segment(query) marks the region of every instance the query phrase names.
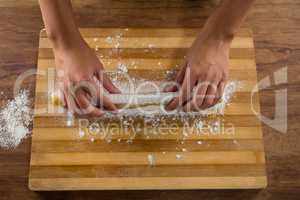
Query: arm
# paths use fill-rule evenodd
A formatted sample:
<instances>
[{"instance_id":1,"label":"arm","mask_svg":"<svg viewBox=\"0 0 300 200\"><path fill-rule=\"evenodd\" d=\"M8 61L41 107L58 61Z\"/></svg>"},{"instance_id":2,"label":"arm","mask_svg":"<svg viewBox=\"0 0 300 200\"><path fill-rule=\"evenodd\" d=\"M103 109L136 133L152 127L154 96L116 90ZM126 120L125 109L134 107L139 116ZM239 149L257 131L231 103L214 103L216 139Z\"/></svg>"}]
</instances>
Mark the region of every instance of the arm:
<instances>
[{"instance_id":1,"label":"arm","mask_svg":"<svg viewBox=\"0 0 300 200\"><path fill-rule=\"evenodd\" d=\"M46 31L53 47L55 58L57 75L60 83L59 87L63 92L67 107L72 112L79 115L86 115L98 116L103 114L103 111L99 108L99 104L107 110L116 110L116 106L112 104L110 100L103 96L100 88L95 79L96 77L108 91L112 93L119 93L119 91L112 83L109 79L103 72L103 65L98 59L95 53L90 49L81 36L74 19L70 0L39 0L44 22L46 27Z\"/></svg>"},{"instance_id":2,"label":"arm","mask_svg":"<svg viewBox=\"0 0 300 200\"><path fill-rule=\"evenodd\" d=\"M195 111L207 108L217 103L222 96L227 78L229 58L229 53L231 42L246 16L251 6L256 0L223 0L221 4L209 18L190 49L186 57L182 67L176 78L177 86L169 87L166 91L175 91L181 89L178 97L173 99L167 106L167 110L171 110L182 106L185 111Z\"/></svg>"},{"instance_id":3,"label":"arm","mask_svg":"<svg viewBox=\"0 0 300 200\"><path fill-rule=\"evenodd\" d=\"M70 0L39 0L41 10L47 34L52 43L55 50L71 48L72 45L77 44L82 40L81 36L75 23L72 11L72 6Z\"/></svg>"}]
</instances>

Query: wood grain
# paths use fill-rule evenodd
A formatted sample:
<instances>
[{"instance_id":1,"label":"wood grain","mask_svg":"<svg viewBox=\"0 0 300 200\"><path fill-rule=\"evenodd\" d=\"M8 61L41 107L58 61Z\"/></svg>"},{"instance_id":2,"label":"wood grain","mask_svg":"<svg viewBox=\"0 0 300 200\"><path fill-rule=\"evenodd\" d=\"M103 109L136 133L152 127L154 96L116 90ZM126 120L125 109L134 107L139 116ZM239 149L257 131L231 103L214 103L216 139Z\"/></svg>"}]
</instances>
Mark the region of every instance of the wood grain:
<instances>
[{"instance_id":1,"label":"wood grain","mask_svg":"<svg viewBox=\"0 0 300 200\"><path fill-rule=\"evenodd\" d=\"M299 4L297 0L279 0L269 1L257 1L247 21L253 28L255 42L258 76L259 80L267 76L272 76L273 72L284 66L288 66L289 75L288 82L284 85L275 86L260 92L261 112L266 116L271 118L274 114L274 92L281 88L288 88L288 120L289 128L286 134L282 134L264 124L263 129L267 161L268 180L269 186L264 190L203 190L165 191L106 191L98 192L94 191L62 192L47 192L39 193L31 192L28 188L28 175L31 141L27 140L14 151L0 150L0 191L2 199L100 199L150 199L197 199L201 198L210 199L272 199L276 200L287 199L299 199L300 175L299 167L300 163L299 156L299 94L299 51L300 43L298 37L300 33ZM176 0L171 3L167 1L120 1L74 0L74 7L77 21L80 27L162 27L201 27L215 5L210 1L186 1ZM2 106L12 95L12 88L17 75L27 70L36 68L39 32L43 26L39 8L36 0L20 1L13 0L9 1L0 0L1 17L0 24L0 32L1 44L0 49L1 73L0 87L6 97L1 96ZM34 98L35 78L30 78L24 83L24 87L31 89L31 94Z\"/></svg>"},{"instance_id":2,"label":"wood grain","mask_svg":"<svg viewBox=\"0 0 300 200\"><path fill-rule=\"evenodd\" d=\"M69 153L32 153L31 166L55 166L92 165L149 165L148 156L151 152L116 152L92 153L93 152L86 153L80 152L78 153L73 152ZM219 165L220 164L260 164L264 163L264 152L253 152L251 148L251 151L241 151L235 152L231 151L227 152L223 151L213 152L214 151L202 152L188 152L183 154L182 159L177 159L176 156L179 152L167 152L165 156L162 152L152 153L155 158L155 165L194 165L194 167L198 167L198 165L205 164ZM259 185L262 183L257 183L259 187L264 187L266 183ZM38 187L31 189L35 190L43 189ZM57 190L64 190L63 186ZM110 187L118 187L117 185L113 185ZM35 177L30 176L30 180ZM143 184L142 180L139 184ZM180 171L178 175L180 177Z\"/></svg>"},{"instance_id":3,"label":"wood grain","mask_svg":"<svg viewBox=\"0 0 300 200\"><path fill-rule=\"evenodd\" d=\"M30 188L35 188L40 187L47 191L54 191L58 189L56 188L66 187L66 190L98 190L101 188L100 190L145 190L146 187L152 190L160 190L163 188L171 190L182 189L196 189L200 188L207 189L227 189L238 188L236 189L259 188L256 183L265 184L266 180L265 176L260 177L218 177L214 178L210 177L168 177L167 179L161 180L161 178L154 177L124 178L80 178L80 180L75 179L71 178L65 179L66 178L44 179L32 179L32 182L30 182ZM110 187L113 185L117 185L117 187ZM139 183L144 182L143 186ZM245 183L241 186L241 182ZM75 181L77 184L73 184Z\"/></svg>"},{"instance_id":4,"label":"wood grain","mask_svg":"<svg viewBox=\"0 0 300 200\"><path fill-rule=\"evenodd\" d=\"M251 93L257 82L254 54L252 35L250 30L242 29L231 46L231 56L229 70L229 79L240 81L240 86L237 92L237 96L225 110L224 116L206 116L200 118L205 121L220 119L224 120L224 131L234 126L234 131L230 134L225 131L219 134L206 131L206 138L201 134L197 134L195 127L183 128L184 124L179 120L175 120L170 116L160 121L170 125L175 123L178 128L172 133L159 131L157 135L154 130L163 126L153 127L148 130L143 118L135 117L132 126L125 130L120 119L104 118L94 119L105 127L114 124L117 128L117 134L112 135L104 130L95 134L90 132L88 128L83 128L75 118L72 127L66 127L68 117L64 110L54 106L47 97L56 81L54 62L50 44L43 31L41 33L38 67L38 72L45 75L37 77L34 125L32 138L31 171L29 179L29 187L33 190L56 190L129 189L157 189L254 188L262 188L266 186L266 174L255 170L265 164L260 122L256 118L254 111L260 112L259 98L257 94L252 97ZM99 60L103 57L103 52L110 54L117 50L114 60L105 59L107 71L115 71L117 62L127 61L136 63L128 72L131 77L144 78L151 81L165 81L166 70L178 69L184 55L180 51L184 52L196 38L182 33L195 33L199 30L187 29L129 29L82 29L81 33L87 42L97 53L100 48ZM150 168L148 177L136 176L136 172L122 170L125 174L112 176L109 168L121 167ZM218 176L210 177L206 174L188 174L179 170L181 166L197 169L212 166ZM243 170L249 165L248 172L251 176L245 174L237 176L229 166L235 165L236 171ZM48 176L47 167L49 167L49 173L53 174L52 170L61 167L68 173L58 174L62 171L56 171L59 178ZM74 171L73 167L82 168L86 175L72 177ZM123 37L116 39L106 38L115 33ZM151 165L155 165L155 169L159 168L159 173L151 172ZM143 133L136 133L135 127L143 127ZM90 170L90 166L95 166L96 175ZM180 166L178 170L173 173L169 174L176 166ZM123 184L116 182L117 178L122 178ZM98 37L90 34L94 33L103 33ZM191 123L201 117L194 119L186 119ZM253 118L253 124L248 120L242 118ZM80 138L78 133L84 133L84 137ZM162 69L160 60L166 65ZM248 70L246 71L241 64L245 64ZM188 131L189 135L185 137L184 131ZM149 154L153 160L149 162ZM154 72L153 64L157 66ZM111 142L107 142L108 136ZM43 172L39 172L39 166ZM158 35L161 30L162 36ZM238 120L234 120L236 116Z\"/></svg>"},{"instance_id":5,"label":"wood grain","mask_svg":"<svg viewBox=\"0 0 300 200\"><path fill-rule=\"evenodd\" d=\"M203 145L199 145L197 140L185 140L182 145L179 140L169 140L162 137L158 140L148 139L140 139L137 141L133 140L134 145L129 144L126 140L123 139L123 142L118 142L117 139L108 144L106 141L99 139L93 142L89 140L83 141L79 139L76 141L44 141L34 142L32 146L32 152L43 153L58 153L71 152L78 153L99 152L101 153L110 151L117 152L174 152L182 150L183 148L190 152L206 152L213 151L217 152L222 151L263 151L263 147L261 139L253 140L243 139L245 140L223 140L219 139L211 140L202 140ZM238 145L233 145L235 143Z\"/></svg>"},{"instance_id":6,"label":"wood grain","mask_svg":"<svg viewBox=\"0 0 300 200\"><path fill-rule=\"evenodd\" d=\"M189 48L192 44L196 37L184 37L180 36L174 37L171 33L172 37L164 37L163 40L159 36L155 37L129 37L123 36L119 39L115 39L112 41L107 42L107 37L85 38L85 42L92 48L108 49L117 47L122 49L129 48L139 49L156 48ZM232 42L232 48L236 48L240 49L247 48L253 48L253 41L251 37L236 37ZM40 38L40 48L51 48L51 42L46 38ZM145 32L148 30L146 28ZM111 34L113 37L115 35Z\"/></svg>"},{"instance_id":7,"label":"wood grain","mask_svg":"<svg viewBox=\"0 0 300 200\"><path fill-rule=\"evenodd\" d=\"M237 165L202 165L197 168L189 165L169 165L151 166L153 167L139 165L135 166L131 165L125 165L121 166L113 165L100 165L78 166L32 166L32 172L36 178L83 178L104 177L130 177L151 177L155 176L164 177L175 177L180 170L181 172L181 177L199 177L203 176L208 177L221 177L225 173L233 177L246 177L258 175L263 176L264 174L264 165L258 165L254 164L252 165L249 164L245 165L239 165L237 170ZM215 170L217 166L217 168L221 170Z\"/></svg>"},{"instance_id":8,"label":"wood grain","mask_svg":"<svg viewBox=\"0 0 300 200\"><path fill-rule=\"evenodd\" d=\"M232 140L237 139L235 140L242 139L262 139L262 130L258 127L235 127L236 131L235 134L208 134L208 132L203 132L203 134L192 134L185 137L185 139L190 140L199 140L197 141L208 140L230 139ZM34 128L38 133L32 140L39 141L57 141L66 140L70 141L75 140L90 140L88 135L81 137L78 136L79 128L53 128L49 129L41 128ZM174 140L180 139L180 135L169 134L164 136L164 139L160 136L154 134L150 135L149 139L153 139L157 140L161 139ZM116 136L112 136L111 140L118 140L116 139L126 140L130 139L130 135ZM136 141L140 139L146 140L148 138L143 135L137 135L135 138ZM96 139L100 139L100 136L95 136Z\"/></svg>"}]
</instances>

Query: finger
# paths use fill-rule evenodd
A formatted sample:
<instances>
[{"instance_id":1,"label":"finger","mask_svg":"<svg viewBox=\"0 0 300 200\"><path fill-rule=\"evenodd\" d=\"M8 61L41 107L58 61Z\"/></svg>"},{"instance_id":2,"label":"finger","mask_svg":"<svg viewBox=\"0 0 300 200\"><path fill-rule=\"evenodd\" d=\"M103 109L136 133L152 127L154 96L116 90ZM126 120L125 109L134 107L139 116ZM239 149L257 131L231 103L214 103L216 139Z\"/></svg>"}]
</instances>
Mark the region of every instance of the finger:
<instances>
[{"instance_id":1,"label":"finger","mask_svg":"<svg viewBox=\"0 0 300 200\"><path fill-rule=\"evenodd\" d=\"M173 110L180 106L183 106L184 103L187 102L192 95L192 92L196 82L197 82L196 78L190 72L189 68L187 68L185 75L184 81L183 81L181 89L178 97L175 98L167 105L166 110Z\"/></svg>"},{"instance_id":2,"label":"finger","mask_svg":"<svg viewBox=\"0 0 300 200\"><path fill-rule=\"evenodd\" d=\"M87 93L81 90L77 92L76 97L76 101L80 109L80 113L78 113L82 116L86 115L87 116L98 117L103 115L105 113L98 108L94 105L93 105L91 101L88 100Z\"/></svg>"},{"instance_id":3,"label":"finger","mask_svg":"<svg viewBox=\"0 0 300 200\"><path fill-rule=\"evenodd\" d=\"M200 107L201 109L205 109L210 107L214 105L214 102L216 97L217 89L217 85L219 84L215 83L210 83L207 89L206 95L205 93L205 98L202 105Z\"/></svg>"},{"instance_id":4,"label":"finger","mask_svg":"<svg viewBox=\"0 0 300 200\"><path fill-rule=\"evenodd\" d=\"M194 100L193 99L189 101L183 106L183 111L186 112L191 112L195 110L196 105Z\"/></svg>"},{"instance_id":5,"label":"finger","mask_svg":"<svg viewBox=\"0 0 300 200\"><path fill-rule=\"evenodd\" d=\"M97 84L93 81L96 87L96 97L99 101L99 104L101 108L107 110L112 111L116 111L117 109L117 108L108 97L106 97L104 92L102 88Z\"/></svg>"},{"instance_id":6,"label":"finger","mask_svg":"<svg viewBox=\"0 0 300 200\"><path fill-rule=\"evenodd\" d=\"M69 105L69 103L66 96L65 92L63 90L63 94L65 101L65 108L68 109Z\"/></svg>"},{"instance_id":7,"label":"finger","mask_svg":"<svg viewBox=\"0 0 300 200\"><path fill-rule=\"evenodd\" d=\"M215 99L214 104L217 104L219 102L223 95L225 86L227 84L223 81L221 81L218 86L216 94L216 98Z\"/></svg>"},{"instance_id":8,"label":"finger","mask_svg":"<svg viewBox=\"0 0 300 200\"><path fill-rule=\"evenodd\" d=\"M175 82L171 82L167 84L167 85L163 90L163 92L167 92L165 93L172 92L176 92L180 89L181 85L179 83Z\"/></svg>"},{"instance_id":9,"label":"finger","mask_svg":"<svg viewBox=\"0 0 300 200\"><path fill-rule=\"evenodd\" d=\"M68 90L64 90L64 98L66 99L66 103L68 111L74 114L76 110L76 105L74 100L72 96L72 95L69 94Z\"/></svg>"},{"instance_id":10,"label":"finger","mask_svg":"<svg viewBox=\"0 0 300 200\"><path fill-rule=\"evenodd\" d=\"M100 106L105 109L111 111L116 111L117 109L117 108L108 97L104 96L102 92L100 95Z\"/></svg>"},{"instance_id":11,"label":"finger","mask_svg":"<svg viewBox=\"0 0 300 200\"><path fill-rule=\"evenodd\" d=\"M109 92L113 94L118 94L122 92L112 83L112 82L105 73L101 70L99 70L97 74L97 76L98 80L102 83L103 87Z\"/></svg>"},{"instance_id":12,"label":"finger","mask_svg":"<svg viewBox=\"0 0 300 200\"><path fill-rule=\"evenodd\" d=\"M88 81L90 82L86 82L83 88L76 89L79 91L84 91L85 93L85 98L89 100L89 101L93 101L94 106L98 105L97 104L101 106L102 109L105 109L113 111L117 109L115 105L103 94L105 94L103 89L102 86L97 83L97 80L93 79L91 80ZM75 96L77 96L76 94Z\"/></svg>"},{"instance_id":13,"label":"finger","mask_svg":"<svg viewBox=\"0 0 300 200\"><path fill-rule=\"evenodd\" d=\"M191 101L190 101L185 105L183 109L186 112L195 111L199 111L202 109L200 108L205 98L205 95L207 91L208 87L209 84L205 82L201 82L199 81L195 91L195 93Z\"/></svg>"},{"instance_id":14,"label":"finger","mask_svg":"<svg viewBox=\"0 0 300 200\"><path fill-rule=\"evenodd\" d=\"M179 87L177 86L181 85L184 79L184 77L187 65L186 60L185 62L182 66L180 70L175 79L175 83L176 82L174 85L171 85L165 88L164 91L165 92L177 92L179 89Z\"/></svg>"},{"instance_id":15,"label":"finger","mask_svg":"<svg viewBox=\"0 0 300 200\"><path fill-rule=\"evenodd\" d=\"M177 83L182 84L184 80L185 75L187 67L187 61L184 61L184 63L181 68L181 69L176 78Z\"/></svg>"},{"instance_id":16,"label":"finger","mask_svg":"<svg viewBox=\"0 0 300 200\"><path fill-rule=\"evenodd\" d=\"M62 106L65 108L67 108L67 101L65 96L62 90L60 90L61 95L60 100L61 98Z\"/></svg>"}]
</instances>

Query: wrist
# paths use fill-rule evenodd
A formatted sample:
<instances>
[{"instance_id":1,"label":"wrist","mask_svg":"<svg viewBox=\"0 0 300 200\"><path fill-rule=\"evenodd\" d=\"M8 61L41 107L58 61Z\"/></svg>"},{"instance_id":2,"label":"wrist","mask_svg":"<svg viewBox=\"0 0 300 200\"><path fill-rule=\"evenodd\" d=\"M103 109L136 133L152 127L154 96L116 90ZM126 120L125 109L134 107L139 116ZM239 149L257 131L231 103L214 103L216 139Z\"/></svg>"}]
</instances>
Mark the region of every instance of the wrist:
<instances>
[{"instance_id":1,"label":"wrist","mask_svg":"<svg viewBox=\"0 0 300 200\"><path fill-rule=\"evenodd\" d=\"M64 33L50 32L47 34L49 39L50 40L53 47L54 51L66 51L72 49L77 49L82 47L83 45L84 47L84 41L79 32L80 31L75 31L68 33Z\"/></svg>"},{"instance_id":2,"label":"wrist","mask_svg":"<svg viewBox=\"0 0 300 200\"><path fill-rule=\"evenodd\" d=\"M221 28L223 27L219 25L212 22L208 22L205 26L202 31L206 38L207 39L209 40L220 41L227 43L231 43L235 36L235 32L233 31L226 30L226 28Z\"/></svg>"},{"instance_id":3,"label":"wrist","mask_svg":"<svg viewBox=\"0 0 300 200\"><path fill-rule=\"evenodd\" d=\"M91 50L84 40L81 37L77 38L73 37L75 38L69 38L61 40L56 40L52 42L53 44L53 51L55 59L57 63L57 66L61 68L68 67L68 65L64 65L65 61L71 58L71 60L82 57L85 57Z\"/></svg>"},{"instance_id":4,"label":"wrist","mask_svg":"<svg viewBox=\"0 0 300 200\"><path fill-rule=\"evenodd\" d=\"M205 25L202 32L208 37L206 38L211 38L211 39L225 42L230 43L234 39L237 29L237 27L232 26L222 19L224 18L222 13L221 10L217 10L214 14L210 16Z\"/></svg>"}]
</instances>

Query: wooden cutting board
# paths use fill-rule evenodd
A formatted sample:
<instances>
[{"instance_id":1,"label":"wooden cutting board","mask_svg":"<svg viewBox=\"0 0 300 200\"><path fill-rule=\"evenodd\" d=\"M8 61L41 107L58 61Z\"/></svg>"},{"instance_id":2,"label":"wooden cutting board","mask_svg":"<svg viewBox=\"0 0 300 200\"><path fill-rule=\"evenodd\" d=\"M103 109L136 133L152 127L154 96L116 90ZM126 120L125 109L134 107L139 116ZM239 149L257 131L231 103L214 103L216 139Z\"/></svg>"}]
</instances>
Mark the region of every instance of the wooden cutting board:
<instances>
[{"instance_id":1,"label":"wooden cutting board","mask_svg":"<svg viewBox=\"0 0 300 200\"><path fill-rule=\"evenodd\" d=\"M245 188L264 188L267 184L265 168L265 160L261 124L253 112L252 108L258 113L260 109L258 93L253 95L251 107L251 92L257 82L255 55L252 35L250 30L242 28L233 42L230 54L229 79L241 81L241 86L230 104L226 109L224 116L210 116L205 120L209 121L218 119L224 124L224 128L234 127L234 134L193 134L181 141L182 130L173 135L158 136L154 134L150 138L140 134L130 143L124 137L121 142L118 137L112 137L110 143L95 135L95 141L91 141L89 134L79 138L78 120L70 121L66 114L60 113L58 109L51 104L47 106L52 83L55 79L53 69L55 65L52 49L45 32L41 31L38 62L38 73L36 85L35 112L30 166L29 187L33 190L83 190L148 189L222 189ZM81 29L81 33L89 45L95 49L107 70L115 70L118 62L125 63L128 67L130 72L137 72L145 76L155 71L168 70L181 63L186 51L190 46L199 30L192 29L102 29ZM108 37L118 35L122 36L117 42L113 41ZM112 123L107 119L93 119L107 124ZM153 162L149 164L149 156ZM131 65L134 61L135 65Z\"/></svg>"}]
</instances>

